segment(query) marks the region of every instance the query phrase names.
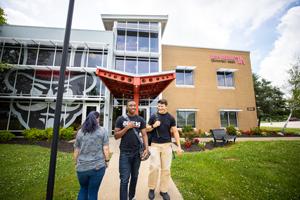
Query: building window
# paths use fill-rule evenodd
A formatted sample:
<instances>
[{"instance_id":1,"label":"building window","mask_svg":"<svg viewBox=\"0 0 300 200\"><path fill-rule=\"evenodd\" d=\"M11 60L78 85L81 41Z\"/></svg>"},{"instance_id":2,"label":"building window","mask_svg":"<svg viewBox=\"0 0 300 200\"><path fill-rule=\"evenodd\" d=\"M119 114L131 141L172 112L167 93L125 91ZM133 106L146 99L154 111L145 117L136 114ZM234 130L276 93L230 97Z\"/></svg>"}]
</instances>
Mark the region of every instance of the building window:
<instances>
[{"instance_id":1,"label":"building window","mask_svg":"<svg viewBox=\"0 0 300 200\"><path fill-rule=\"evenodd\" d=\"M238 127L237 122L237 112L231 111L221 111L220 113L221 127L227 127L231 125L235 126L233 127Z\"/></svg>"},{"instance_id":2,"label":"building window","mask_svg":"<svg viewBox=\"0 0 300 200\"><path fill-rule=\"evenodd\" d=\"M132 57L126 56L128 57L118 56L115 61L115 69L120 71L124 71L129 73L138 74L147 74L151 72L158 72L158 60L157 58L139 57Z\"/></svg>"},{"instance_id":3,"label":"building window","mask_svg":"<svg viewBox=\"0 0 300 200\"><path fill-rule=\"evenodd\" d=\"M217 72L218 86L223 87L234 87L234 80L233 82L234 77L233 72L221 71L219 71Z\"/></svg>"},{"instance_id":4,"label":"building window","mask_svg":"<svg viewBox=\"0 0 300 200\"><path fill-rule=\"evenodd\" d=\"M117 30L116 49L122 51L132 51L137 52L135 51L144 52L152 52L157 53L159 50L159 25L157 22L153 23L145 22L118 22L117 25Z\"/></svg>"},{"instance_id":5,"label":"building window","mask_svg":"<svg viewBox=\"0 0 300 200\"><path fill-rule=\"evenodd\" d=\"M193 76L193 70L187 69L176 69L176 85L194 85Z\"/></svg>"},{"instance_id":6,"label":"building window","mask_svg":"<svg viewBox=\"0 0 300 200\"><path fill-rule=\"evenodd\" d=\"M194 111L177 111L177 127L180 128L184 127L185 126L190 126L194 128L195 128L195 120L196 112Z\"/></svg>"}]
</instances>

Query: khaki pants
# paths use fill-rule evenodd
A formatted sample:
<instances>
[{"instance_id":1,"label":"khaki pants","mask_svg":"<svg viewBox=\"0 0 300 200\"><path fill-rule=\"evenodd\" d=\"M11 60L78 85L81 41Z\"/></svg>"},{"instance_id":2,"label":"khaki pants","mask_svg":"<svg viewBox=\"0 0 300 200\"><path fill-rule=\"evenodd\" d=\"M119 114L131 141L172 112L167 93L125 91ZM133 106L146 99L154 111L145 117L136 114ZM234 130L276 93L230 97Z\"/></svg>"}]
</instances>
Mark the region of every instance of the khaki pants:
<instances>
[{"instance_id":1,"label":"khaki pants","mask_svg":"<svg viewBox=\"0 0 300 200\"><path fill-rule=\"evenodd\" d=\"M159 169L160 171L160 191L162 192L166 192L168 191L170 179L171 175L170 170L172 158L172 152L171 143L166 143L160 144L156 143L152 143L150 149L151 154L150 159L150 171L148 179L148 185L149 189L154 189L156 188L159 174Z\"/></svg>"}]
</instances>

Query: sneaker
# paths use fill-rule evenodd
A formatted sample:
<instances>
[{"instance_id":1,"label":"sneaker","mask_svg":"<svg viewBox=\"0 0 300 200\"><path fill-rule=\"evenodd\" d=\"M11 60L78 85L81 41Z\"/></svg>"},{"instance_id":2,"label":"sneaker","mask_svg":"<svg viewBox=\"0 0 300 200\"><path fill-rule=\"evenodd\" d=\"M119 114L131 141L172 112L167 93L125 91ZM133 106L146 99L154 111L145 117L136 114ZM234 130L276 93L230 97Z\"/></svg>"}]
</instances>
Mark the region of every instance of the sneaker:
<instances>
[{"instance_id":1,"label":"sneaker","mask_svg":"<svg viewBox=\"0 0 300 200\"><path fill-rule=\"evenodd\" d=\"M134 196L133 198L129 198L129 200L136 200L136 198Z\"/></svg>"},{"instance_id":2,"label":"sneaker","mask_svg":"<svg viewBox=\"0 0 300 200\"><path fill-rule=\"evenodd\" d=\"M150 189L148 195L148 196L150 200L154 200L155 196L155 193L153 189Z\"/></svg>"},{"instance_id":3,"label":"sneaker","mask_svg":"<svg viewBox=\"0 0 300 200\"><path fill-rule=\"evenodd\" d=\"M170 200L170 197L168 193L166 192L160 192L161 197L162 195L163 200Z\"/></svg>"}]
</instances>

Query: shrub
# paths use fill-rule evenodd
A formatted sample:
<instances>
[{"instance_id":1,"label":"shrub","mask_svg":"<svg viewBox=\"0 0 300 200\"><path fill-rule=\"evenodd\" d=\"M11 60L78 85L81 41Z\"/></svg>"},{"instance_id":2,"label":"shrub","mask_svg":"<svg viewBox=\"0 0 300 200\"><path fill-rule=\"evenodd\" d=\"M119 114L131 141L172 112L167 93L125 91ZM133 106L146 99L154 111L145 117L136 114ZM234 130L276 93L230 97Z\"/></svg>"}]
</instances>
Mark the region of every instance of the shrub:
<instances>
[{"instance_id":1,"label":"shrub","mask_svg":"<svg viewBox=\"0 0 300 200\"><path fill-rule=\"evenodd\" d=\"M5 142L9 141L14 138L15 138L15 135L11 133L8 131L0 131L0 142Z\"/></svg>"},{"instance_id":2,"label":"shrub","mask_svg":"<svg viewBox=\"0 0 300 200\"><path fill-rule=\"evenodd\" d=\"M183 133L192 132L194 131L192 127L193 126L187 125L189 126L184 126L182 129L182 131Z\"/></svg>"},{"instance_id":3,"label":"shrub","mask_svg":"<svg viewBox=\"0 0 300 200\"><path fill-rule=\"evenodd\" d=\"M252 135L261 135L261 129L258 127L254 127L256 128L251 128L251 130L250 130Z\"/></svg>"},{"instance_id":4,"label":"shrub","mask_svg":"<svg viewBox=\"0 0 300 200\"><path fill-rule=\"evenodd\" d=\"M53 135L53 128L48 128L46 129L45 130L46 134L48 139L52 139Z\"/></svg>"},{"instance_id":5,"label":"shrub","mask_svg":"<svg viewBox=\"0 0 300 200\"><path fill-rule=\"evenodd\" d=\"M245 130L240 132L242 133L241 134L250 136L254 133L249 130Z\"/></svg>"},{"instance_id":6,"label":"shrub","mask_svg":"<svg viewBox=\"0 0 300 200\"><path fill-rule=\"evenodd\" d=\"M231 125L227 127L226 130L229 135L237 135L237 131L235 127L232 125Z\"/></svg>"},{"instance_id":7,"label":"shrub","mask_svg":"<svg viewBox=\"0 0 300 200\"><path fill-rule=\"evenodd\" d=\"M61 128L59 134L59 138L63 140L69 140L73 139L75 135L74 134L74 128L71 126L67 128Z\"/></svg>"},{"instance_id":8,"label":"shrub","mask_svg":"<svg viewBox=\"0 0 300 200\"><path fill-rule=\"evenodd\" d=\"M28 129L24 130L22 134L23 134L26 139L33 140L38 140L38 141L42 140L46 140L48 138L47 134L45 130L35 129L37 128L30 128L32 129Z\"/></svg>"}]
</instances>

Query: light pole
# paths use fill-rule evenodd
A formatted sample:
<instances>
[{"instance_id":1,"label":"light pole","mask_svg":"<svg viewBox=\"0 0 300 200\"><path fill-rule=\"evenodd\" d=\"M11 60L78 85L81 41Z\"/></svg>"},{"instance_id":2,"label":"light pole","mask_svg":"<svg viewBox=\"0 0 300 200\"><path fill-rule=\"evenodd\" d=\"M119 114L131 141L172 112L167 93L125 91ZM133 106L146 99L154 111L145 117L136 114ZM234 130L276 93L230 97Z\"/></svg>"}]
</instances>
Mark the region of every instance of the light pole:
<instances>
[{"instance_id":1,"label":"light pole","mask_svg":"<svg viewBox=\"0 0 300 200\"><path fill-rule=\"evenodd\" d=\"M51 151L49 169L48 179L47 186L47 192L46 199L48 200L52 200L53 198L53 193L55 178L56 159L57 155L57 147L59 131L60 121L61 116L62 98L63 100L64 87L65 75L64 77L66 67L69 44L71 28L73 14L74 6L74 1L76 0L69 0L69 4L68 13L65 32L63 50L61 65L59 78L57 96L56 101L56 105L54 121L53 130L53 138L52 140Z\"/></svg>"}]
</instances>

